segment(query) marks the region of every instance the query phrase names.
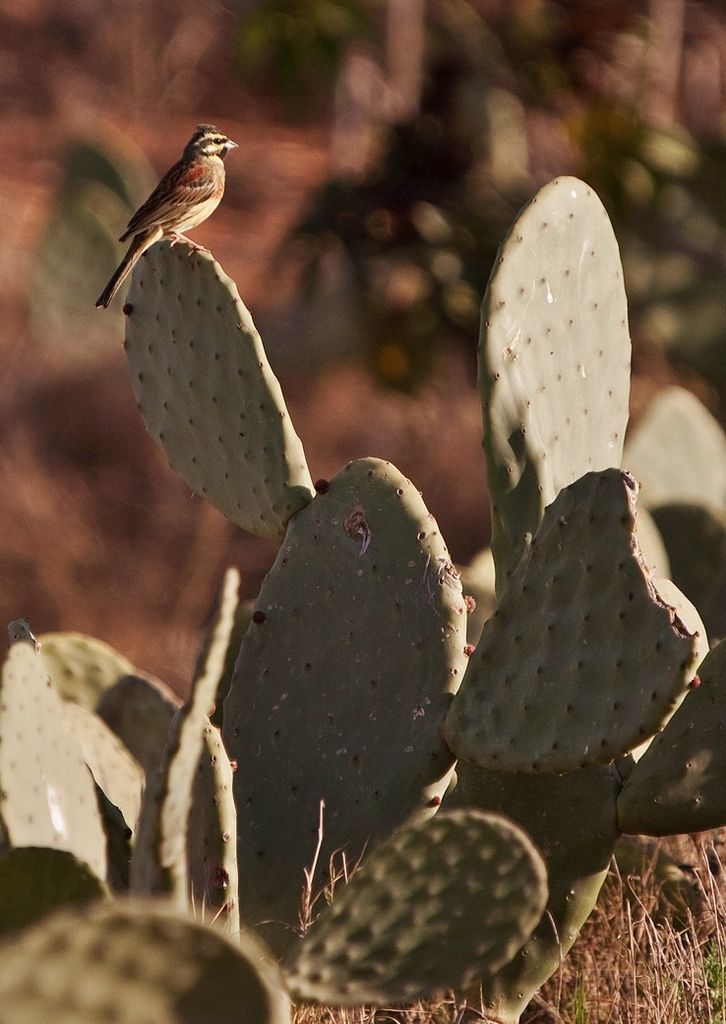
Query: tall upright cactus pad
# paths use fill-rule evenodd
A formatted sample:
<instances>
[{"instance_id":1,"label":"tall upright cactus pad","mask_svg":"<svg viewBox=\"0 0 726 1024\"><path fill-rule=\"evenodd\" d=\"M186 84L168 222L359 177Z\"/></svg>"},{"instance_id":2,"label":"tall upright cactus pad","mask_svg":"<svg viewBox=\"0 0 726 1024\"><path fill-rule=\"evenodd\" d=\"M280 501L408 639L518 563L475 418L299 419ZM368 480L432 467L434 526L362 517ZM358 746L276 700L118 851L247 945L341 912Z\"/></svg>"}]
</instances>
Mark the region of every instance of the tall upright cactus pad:
<instances>
[{"instance_id":1,"label":"tall upright cactus pad","mask_svg":"<svg viewBox=\"0 0 726 1024\"><path fill-rule=\"evenodd\" d=\"M699 674L693 687L662 733L656 737L629 775L618 800L618 824L623 831L631 834L672 835L722 827L726 819L726 676L726 642L722 641L708 655L699 667Z\"/></svg>"},{"instance_id":2,"label":"tall upright cactus pad","mask_svg":"<svg viewBox=\"0 0 726 1024\"><path fill-rule=\"evenodd\" d=\"M0 846L39 846L66 850L87 864L101 880L106 878L106 841L97 807L93 780L83 760L79 746L64 720L62 701L51 685L40 655L29 643L21 642L11 646L0 677Z\"/></svg>"},{"instance_id":3,"label":"tall upright cactus pad","mask_svg":"<svg viewBox=\"0 0 726 1024\"><path fill-rule=\"evenodd\" d=\"M234 936L239 932L238 872L237 867L237 817L233 794L233 771L217 728L206 722L203 731L204 743L195 778L191 810L187 833L187 854L189 871L191 903L197 915L203 914L221 924Z\"/></svg>"},{"instance_id":4,"label":"tall upright cactus pad","mask_svg":"<svg viewBox=\"0 0 726 1024\"><path fill-rule=\"evenodd\" d=\"M108 644L86 634L71 632L53 632L39 635L38 640L40 644L43 661L56 689L65 700L78 702L93 710L103 692L121 678L136 671L131 662Z\"/></svg>"},{"instance_id":5,"label":"tall upright cactus pad","mask_svg":"<svg viewBox=\"0 0 726 1024\"><path fill-rule=\"evenodd\" d=\"M589 474L564 490L546 511L541 527L502 594L496 611L486 625L446 721L445 736L456 755L491 770L567 772L592 764L611 762L660 730L687 690L698 660L699 641L658 593L636 545L636 482L626 473L613 469Z\"/></svg>"},{"instance_id":6,"label":"tall upright cactus pad","mask_svg":"<svg viewBox=\"0 0 726 1024\"><path fill-rule=\"evenodd\" d=\"M65 719L78 743L84 760L88 766L96 783L115 806L119 808L128 827L134 832L140 811L144 776L143 769L122 742L103 720L84 706L69 702L64 709Z\"/></svg>"},{"instance_id":7,"label":"tall upright cactus pad","mask_svg":"<svg viewBox=\"0 0 726 1024\"><path fill-rule=\"evenodd\" d=\"M492 510L492 546L497 566L497 587L499 593L539 525L545 508L562 489L587 472L619 466L628 416L630 351L626 299L618 247L608 216L593 189L575 178L561 177L544 186L518 216L502 245L483 301L479 361L479 384L483 408L485 453Z\"/></svg>"},{"instance_id":8,"label":"tall upright cactus pad","mask_svg":"<svg viewBox=\"0 0 726 1024\"><path fill-rule=\"evenodd\" d=\"M313 502L290 522L285 541L259 595L251 626L245 635L224 710L223 742L236 763L235 800L238 810L242 918L251 922L285 922L278 933L268 930L267 940L283 946L297 921L304 875L316 849L320 801L325 801L319 884L324 884L330 854L344 849L351 863L369 844L387 835L412 814L433 814L446 785L453 759L440 736L440 725L465 663L466 616L460 583L436 524L414 486L391 464L370 458L350 463Z\"/></svg>"},{"instance_id":9,"label":"tall upright cactus pad","mask_svg":"<svg viewBox=\"0 0 726 1024\"><path fill-rule=\"evenodd\" d=\"M703 503L722 509L726 508L726 436L717 420L691 392L674 386L661 393L654 399L628 440L623 458L623 466L637 478L642 486L642 501L648 508L674 502Z\"/></svg>"},{"instance_id":10,"label":"tall upright cactus pad","mask_svg":"<svg viewBox=\"0 0 726 1024\"><path fill-rule=\"evenodd\" d=\"M238 525L263 537L280 538L290 517L312 499L314 493L302 446L288 415L278 381L271 370L259 336L235 286L208 252L194 251L184 244L161 243L151 248L138 263L133 275L127 306L126 349L133 389L150 434L161 443L171 464L195 492L203 496Z\"/></svg>"},{"instance_id":11,"label":"tall upright cactus pad","mask_svg":"<svg viewBox=\"0 0 726 1024\"><path fill-rule=\"evenodd\" d=\"M218 932L160 906L119 902L79 911L62 911L0 945L0 1003L4 1020L18 1024L45 1021L61 1024L207 1024L290 1024L290 1005L282 976L270 955L253 936L245 930L234 945Z\"/></svg>"},{"instance_id":12,"label":"tall upright cactus pad","mask_svg":"<svg viewBox=\"0 0 726 1024\"><path fill-rule=\"evenodd\" d=\"M129 675L122 678L103 693L98 702L97 713L115 733L145 770L147 777L159 766L172 720L180 705L179 698L166 686L156 681L136 675Z\"/></svg>"},{"instance_id":13,"label":"tall upright cactus pad","mask_svg":"<svg viewBox=\"0 0 726 1024\"><path fill-rule=\"evenodd\" d=\"M409 1001L444 989L467 986L485 970L495 970L508 962L532 931L548 899L546 870L535 847L520 829L502 817L466 810L439 814L434 819L401 829L371 853L361 869L341 891L336 891L332 906L320 915L288 961L288 983L294 998L344 1005Z\"/></svg>"},{"instance_id":14,"label":"tall upright cactus pad","mask_svg":"<svg viewBox=\"0 0 726 1024\"><path fill-rule=\"evenodd\" d=\"M131 889L143 893L171 893L179 906L186 907L188 900L189 881L186 843L196 770L203 750L205 729L208 725L208 712L214 703L234 620L239 579L235 573L228 573L225 578L215 630L205 656L197 667L189 698L176 714L172 722L160 766L148 779L131 866Z\"/></svg>"},{"instance_id":15,"label":"tall upright cactus pad","mask_svg":"<svg viewBox=\"0 0 726 1024\"><path fill-rule=\"evenodd\" d=\"M96 875L82 862L66 851L39 847L20 847L0 852L0 936L26 927L63 906L85 904L103 897L106 893L106 888Z\"/></svg>"},{"instance_id":16,"label":"tall upright cactus pad","mask_svg":"<svg viewBox=\"0 0 726 1024\"><path fill-rule=\"evenodd\" d=\"M219 681L212 714L218 714L217 726L221 726L221 706L230 684L242 636L249 622L249 612L246 608L240 608L239 599L240 575L236 567L230 567L226 570L220 590L216 597L195 666L195 675L200 671L213 645L218 663L215 669ZM222 649L216 640L221 628L226 639L226 648Z\"/></svg>"},{"instance_id":17,"label":"tall upright cactus pad","mask_svg":"<svg viewBox=\"0 0 726 1024\"><path fill-rule=\"evenodd\" d=\"M497 971L487 971L482 983L484 1000L494 1019L505 1024L515 1024L537 990L559 967L592 909L607 872L619 834L616 818L616 800L621 784L614 766L594 766L568 774L541 776L485 771L465 762L457 764L457 785L445 798L444 808L472 808L495 814L504 814L525 831L543 858L547 871L549 896L544 913L531 935L509 963Z\"/></svg>"}]
</instances>

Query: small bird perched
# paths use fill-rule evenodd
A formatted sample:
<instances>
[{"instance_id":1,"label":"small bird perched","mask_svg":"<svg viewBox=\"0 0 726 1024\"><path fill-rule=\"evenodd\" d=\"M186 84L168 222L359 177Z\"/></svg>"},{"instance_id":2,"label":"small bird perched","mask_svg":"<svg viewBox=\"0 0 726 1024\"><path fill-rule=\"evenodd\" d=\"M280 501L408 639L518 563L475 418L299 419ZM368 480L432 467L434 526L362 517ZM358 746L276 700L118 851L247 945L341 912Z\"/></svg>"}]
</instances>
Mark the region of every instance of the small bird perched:
<instances>
[{"instance_id":1,"label":"small bird perched","mask_svg":"<svg viewBox=\"0 0 726 1024\"><path fill-rule=\"evenodd\" d=\"M184 149L181 159L167 171L149 197L132 217L120 241L132 240L128 251L96 302L96 307L108 308L120 286L145 250L161 239L167 237L172 239L172 243L183 240L195 248L200 248L182 234L202 223L217 207L223 195L225 184L225 171L223 161L229 151L238 145L213 125L201 124L196 129Z\"/></svg>"}]
</instances>

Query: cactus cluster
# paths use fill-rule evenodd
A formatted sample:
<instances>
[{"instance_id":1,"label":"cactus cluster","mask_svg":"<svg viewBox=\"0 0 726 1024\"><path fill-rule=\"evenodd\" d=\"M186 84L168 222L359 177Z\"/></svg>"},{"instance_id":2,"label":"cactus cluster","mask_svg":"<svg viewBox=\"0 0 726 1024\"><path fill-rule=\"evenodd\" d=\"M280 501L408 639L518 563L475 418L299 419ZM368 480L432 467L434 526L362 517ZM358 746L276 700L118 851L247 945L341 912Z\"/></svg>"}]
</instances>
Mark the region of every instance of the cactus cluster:
<instances>
[{"instance_id":1,"label":"cactus cluster","mask_svg":"<svg viewBox=\"0 0 726 1024\"><path fill-rule=\"evenodd\" d=\"M656 406L623 453L628 410L630 348L622 270L609 219L591 188L574 178L549 183L522 212L504 241L484 299L479 374L493 525L492 548L460 575L419 492L392 464L361 458L313 488L303 451L255 328L232 283L209 253L161 243L147 252L134 272L126 313L126 347L133 388L150 432L191 487L245 528L282 543L253 607L239 603L239 574L227 572L185 703L108 648L73 634L34 637L16 622L0 685L0 932L0 999L11 1020L103 1021L144 1019L155 1022L216 1020L274 1024L290 1021L290 1000L342 1005L397 1003L476 983L494 1019L513 1024L568 951L593 907L620 834L690 832L725 824L724 758L726 646L709 647L700 611L719 629L718 594L726 593L724 567L693 570L679 523L699 523L690 533L724 551L724 479L700 490L701 471L679 475L651 437L664 416ZM723 459L726 441L690 396L664 396L689 422L688 453L672 432L673 458ZM47 877L21 915L2 895L39 870Z\"/></svg>"}]
</instances>

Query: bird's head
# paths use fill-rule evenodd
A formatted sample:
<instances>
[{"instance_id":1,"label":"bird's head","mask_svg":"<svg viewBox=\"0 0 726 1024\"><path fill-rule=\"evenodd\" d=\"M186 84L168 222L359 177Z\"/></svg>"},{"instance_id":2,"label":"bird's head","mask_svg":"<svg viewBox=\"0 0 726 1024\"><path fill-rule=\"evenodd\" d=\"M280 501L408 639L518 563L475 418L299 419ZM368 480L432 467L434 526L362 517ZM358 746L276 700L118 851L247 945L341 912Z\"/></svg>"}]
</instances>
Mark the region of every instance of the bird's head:
<instances>
[{"instance_id":1,"label":"bird's head","mask_svg":"<svg viewBox=\"0 0 726 1024\"><path fill-rule=\"evenodd\" d=\"M184 151L185 157L206 156L217 156L224 159L230 149L237 148L237 144L230 139L214 125L208 124L201 124L195 130Z\"/></svg>"}]
</instances>

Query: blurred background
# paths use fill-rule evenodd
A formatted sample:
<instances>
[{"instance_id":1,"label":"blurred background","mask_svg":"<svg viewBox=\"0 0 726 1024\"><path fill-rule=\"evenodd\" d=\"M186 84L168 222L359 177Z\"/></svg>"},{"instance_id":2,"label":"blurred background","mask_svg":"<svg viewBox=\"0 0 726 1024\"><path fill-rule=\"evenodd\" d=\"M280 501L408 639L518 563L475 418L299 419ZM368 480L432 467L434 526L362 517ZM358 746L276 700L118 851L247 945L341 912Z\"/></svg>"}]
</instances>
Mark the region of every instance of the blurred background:
<instances>
[{"instance_id":1,"label":"blurred background","mask_svg":"<svg viewBox=\"0 0 726 1024\"><path fill-rule=\"evenodd\" d=\"M187 490L146 434L125 374L121 301L105 314L92 305L123 250L116 242L131 213L173 161L199 121L213 121L240 144L228 161L224 204L192 237L210 248L234 280L259 326L315 478L331 476L352 458L370 454L390 459L421 488L457 562L467 562L488 541L489 528L475 363L479 305L499 242L516 212L542 183L563 172L582 176L598 191L614 223L624 259L634 345L633 416L636 420L654 393L673 381L691 388L723 422L726 383L726 8L722 0L212 0L0 0L0 131L3 226L0 273L0 619L28 616L35 630L73 629L93 633L182 691L188 684L202 627L225 566L239 566L246 596L254 596L276 548L243 534Z\"/></svg>"}]
</instances>

